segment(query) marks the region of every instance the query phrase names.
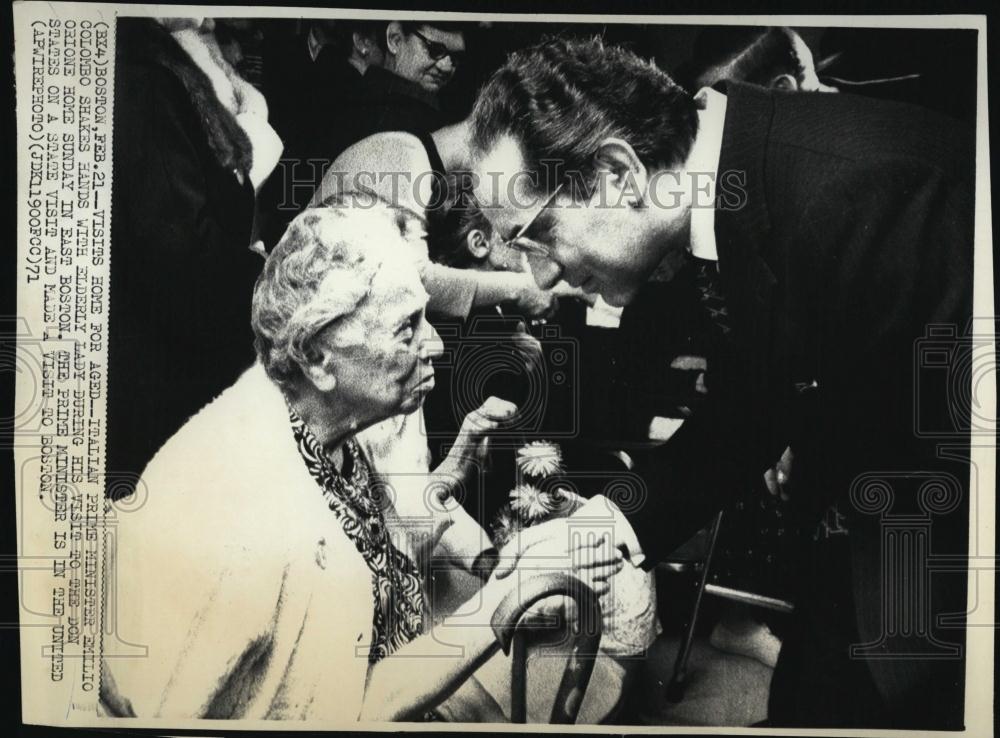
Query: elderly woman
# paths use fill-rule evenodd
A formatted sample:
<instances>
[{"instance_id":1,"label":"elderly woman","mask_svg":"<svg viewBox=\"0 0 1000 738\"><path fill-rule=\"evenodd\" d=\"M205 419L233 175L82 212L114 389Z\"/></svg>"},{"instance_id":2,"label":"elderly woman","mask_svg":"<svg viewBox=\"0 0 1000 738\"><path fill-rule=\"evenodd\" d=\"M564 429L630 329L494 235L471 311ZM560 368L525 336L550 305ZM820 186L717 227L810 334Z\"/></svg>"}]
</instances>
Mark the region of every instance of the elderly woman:
<instances>
[{"instance_id":1,"label":"elderly woman","mask_svg":"<svg viewBox=\"0 0 1000 738\"><path fill-rule=\"evenodd\" d=\"M333 207L346 196L375 197L393 205L405 237L394 242L400 249L396 258L413 259L428 297L427 311L435 321L465 321L474 309L504 304L515 306L519 314L541 319L552 314L556 306L556 294L538 288L529 272L491 272L456 268L430 260L429 243L438 237L445 170L432 136L388 131L369 137L351 146L333 161L309 207ZM431 458L441 458L442 444L450 442L456 422L450 397L441 397L444 383L432 399L432 416L425 421L422 411L388 419L366 433L373 459L384 467L417 475L427 471ZM538 342L526 336L510 343L520 357L526 370L540 360ZM459 133L448 136L449 160L462 145ZM447 418L446 432L442 432L439 416Z\"/></svg>"},{"instance_id":2,"label":"elderly woman","mask_svg":"<svg viewBox=\"0 0 1000 738\"><path fill-rule=\"evenodd\" d=\"M297 218L268 260L255 288L252 319L259 361L169 440L147 467L135 496L123 504L117 535L107 625L118 637L105 639L100 705L108 715L153 718L303 719L329 721L417 719L444 703L489 654L494 640L487 623L497 605L528 572L520 558L513 576L493 576L458 612L431 629L423 573L409 552L396 494L374 466L359 433L391 416L417 411L432 385L437 337L423 316L427 297L414 265L403 260L396 215L382 203L344 202L342 207L310 210ZM433 546L462 511L450 498L485 435L514 408L492 401L469 419L457 450L432 477L419 526ZM573 570L600 594L621 565L621 554L601 539L572 548L560 537L535 549L552 566Z\"/></svg>"}]
</instances>

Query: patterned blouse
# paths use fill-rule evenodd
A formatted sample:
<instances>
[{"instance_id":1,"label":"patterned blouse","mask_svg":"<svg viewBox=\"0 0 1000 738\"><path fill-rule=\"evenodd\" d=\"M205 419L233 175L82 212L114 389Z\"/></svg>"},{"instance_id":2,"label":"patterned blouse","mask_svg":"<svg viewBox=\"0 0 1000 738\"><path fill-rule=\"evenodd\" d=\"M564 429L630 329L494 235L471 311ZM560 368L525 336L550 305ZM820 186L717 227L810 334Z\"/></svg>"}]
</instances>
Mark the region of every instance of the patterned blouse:
<instances>
[{"instance_id":1,"label":"patterned blouse","mask_svg":"<svg viewBox=\"0 0 1000 738\"><path fill-rule=\"evenodd\" d=\"M411 559L393 545L385 522L384 501L373 487L373 472L354 439L345 442L343 468L339 472L327 458L315 437L295 411L289 409L291 426L300 453L310 473L319 486L328 505L342 526L345 533L360 552L372 573L374 604L373 636L368 661L373 664L412 640L423 632L425 609L422 577Z\"/></svg>"}]
</instances>

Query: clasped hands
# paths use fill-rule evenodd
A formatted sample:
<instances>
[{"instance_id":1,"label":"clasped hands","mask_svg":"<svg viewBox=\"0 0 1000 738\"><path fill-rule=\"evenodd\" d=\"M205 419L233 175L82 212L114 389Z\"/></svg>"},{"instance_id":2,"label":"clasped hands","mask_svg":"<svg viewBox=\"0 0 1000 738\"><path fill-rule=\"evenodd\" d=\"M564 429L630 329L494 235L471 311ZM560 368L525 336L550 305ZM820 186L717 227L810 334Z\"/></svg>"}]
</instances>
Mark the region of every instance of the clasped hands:
<instances>
[{"instance_id":1,"label":"clasped hands","mask_svg":"<svg viewBox=\"0 0 1000 738\"><path fill-rule=\"evenodd\" d=\"M611 579L626 566L640 566L644 557L634 532L618 507L604 496L596 496L585 503L570 517L553 519L519 531L499 554L498 563L486 585L486 590L497 603L525 578L544 573L563 572L573 574L602 598L612 590ZM465 483L470 473L486 459L489 443L489 433L510 422L517 410L514 404L491 396L476 410L467 415L454 445L437 472L451 475L458 484ZM538 603L531 609L529 617L549 618L553 615L570 616L571 600L564 597L551 597ZM440 503L448 506L450 492L442 490Z\"/></svg>"},{"instance_id":2,"label":"clasped hands","mask_svg":"<svg viewBox=\"0 0 1000 738\"><path fill-rule=\"evenodd\" d=\"M550 520L519 531L499 553L498 563L487 585L497 593L507 594L529 578L540 574L562 572L572 574L594 591L602 600L613 591L613 578L627 566L639 566L643 557L634 533L617 506L602 495L588 501L570 517ZM573 620L575 616L573 599L565 596L553 596L536 603L525 617L531 622L551 625L553 617Z\"/></svg>"}]
</instances>

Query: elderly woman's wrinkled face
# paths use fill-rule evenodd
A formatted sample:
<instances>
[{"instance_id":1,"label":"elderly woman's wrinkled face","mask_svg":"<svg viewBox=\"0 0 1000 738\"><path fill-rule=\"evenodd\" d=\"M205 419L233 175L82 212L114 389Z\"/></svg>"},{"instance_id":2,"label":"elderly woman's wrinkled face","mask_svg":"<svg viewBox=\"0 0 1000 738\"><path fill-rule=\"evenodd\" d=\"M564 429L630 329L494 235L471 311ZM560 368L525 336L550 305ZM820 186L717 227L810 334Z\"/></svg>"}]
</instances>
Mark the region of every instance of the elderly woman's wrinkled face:
<instances>
[{"instance_id":1,"label":"elderly woman's wrinkled face","mask_svg":"<svg viewBox=\"0 0 1000 738\"><path fill-rule=\"evenodd\" d=\"M404 259L395 264L384 264L373 280L371 292L351 316L331 328L327 340L335 341L338 347L332 369L336 379L335 393L339 401L347 403L358 415L371 420L378 420L399 414L408 414L417 410L434 385L433 359L441 353L440 338L425 317L427 294L413 265Z\"/></svg>"}]
</instances>

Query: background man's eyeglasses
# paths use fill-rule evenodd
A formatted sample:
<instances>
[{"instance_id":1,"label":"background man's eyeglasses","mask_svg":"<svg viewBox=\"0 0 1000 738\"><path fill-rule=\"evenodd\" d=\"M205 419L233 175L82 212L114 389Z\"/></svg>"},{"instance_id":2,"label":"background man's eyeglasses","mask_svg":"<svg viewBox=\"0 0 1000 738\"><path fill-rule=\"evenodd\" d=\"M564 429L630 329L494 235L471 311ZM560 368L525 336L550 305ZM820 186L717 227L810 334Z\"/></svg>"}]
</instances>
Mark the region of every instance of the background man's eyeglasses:
<instances>
[{"instance_id":1,"label":"background man's eyeglasses","mask_svg":"<svg viewBox=\"0 0 1000 738\"><path fill-rule=\"evenodd\" d=\"M446 57L450 58L451 62L454 66L458 66L465 58L465 51L450 50L445 44L431 40L415 29L412 33L420 39L424 46L430 58L436 62L441 60Z\"/></svg>"},{"instance_id":2,"label":"background man's eyeglasses","mask_svg":"<svg viewBox=\"0 0 1000 738\"><path fill-rule=\"evenodd\" d=\"M515 235L503 242L503 246L528 254L549 258L551 251L548 246L524 235L544 211L549 208L562 188L564 183L560 183L546 199L536 213L519 229Z\"/></svg>"}]
</instances>

